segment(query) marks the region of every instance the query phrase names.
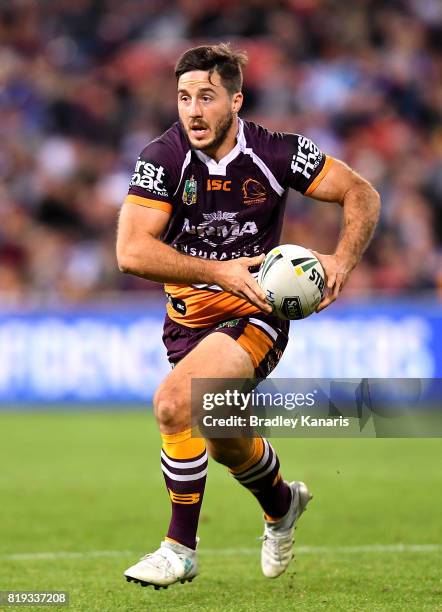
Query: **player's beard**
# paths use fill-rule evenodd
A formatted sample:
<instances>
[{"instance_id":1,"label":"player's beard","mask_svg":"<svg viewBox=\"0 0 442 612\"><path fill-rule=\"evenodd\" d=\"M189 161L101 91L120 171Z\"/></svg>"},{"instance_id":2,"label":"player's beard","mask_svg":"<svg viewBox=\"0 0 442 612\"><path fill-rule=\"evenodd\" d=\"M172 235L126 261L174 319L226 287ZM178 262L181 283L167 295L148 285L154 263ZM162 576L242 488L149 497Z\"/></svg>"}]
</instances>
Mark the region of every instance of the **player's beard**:
<instances>
[{"instance_id":1,"label":"player's beard","mask_svg":"<svg viewBox=\"0 0 442 612\"><path fill-rule=\"evenodd\" d=\"M224 141L233 123L234 115L232 111L228 110L225 116L219 120L215 127L215 133L212 141L207 144L200 146L191 143L193 148L202 151L207 154L216 150Z\"/></svg>"},{"instance_id":2,"label":"player's beard","mask_svg":"<svg viewBox=\"0 0 442 612\"><path fill-rule=\"evenodd\" d=\"M223 143L232 125L233 121L233 114L231 110L229 110L224 118L220 119L215 128L215 133L213 141L200 150L204 151L202 152L207 152L215 150Z\"/></svg>"}]
</instances>

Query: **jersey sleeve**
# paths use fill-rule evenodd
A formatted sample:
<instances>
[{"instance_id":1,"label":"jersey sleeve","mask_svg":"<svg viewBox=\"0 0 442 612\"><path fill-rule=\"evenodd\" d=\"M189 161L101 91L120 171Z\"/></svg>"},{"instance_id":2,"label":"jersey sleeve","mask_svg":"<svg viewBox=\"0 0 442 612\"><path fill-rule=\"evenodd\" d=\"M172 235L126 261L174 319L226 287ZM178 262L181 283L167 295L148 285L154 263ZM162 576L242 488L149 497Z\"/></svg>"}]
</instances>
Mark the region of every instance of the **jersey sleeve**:
<instances>
[{"instance_id":1,"label":"jersey sleeve","mask_svg":"<svg viewBox=\"0 0 442 612\"><path fill-rule=\"evenodd\" d=\"M312 193L329 171L333 158L327 156L308 138L304 136L296 134L285 134L283 140L282 154L283 160L284 176L283 183L285 188L290 187L306 195Z\"/></svg>"},{"instance_id":2,"label":"jersey sleeve","mask_svg":"<svg viewBox=\"0 0 442 612\"><path fill-rule=\"evenodd\" d=\"M164 145L157 141L152 141L142 152L135 165L134 172L130 181L128 194L125 199L125 203L128 202L164 211L170 214L172 213L172 196L174 192L174 182L175 176L173 159Z\"/></svg>"}]
</instances>

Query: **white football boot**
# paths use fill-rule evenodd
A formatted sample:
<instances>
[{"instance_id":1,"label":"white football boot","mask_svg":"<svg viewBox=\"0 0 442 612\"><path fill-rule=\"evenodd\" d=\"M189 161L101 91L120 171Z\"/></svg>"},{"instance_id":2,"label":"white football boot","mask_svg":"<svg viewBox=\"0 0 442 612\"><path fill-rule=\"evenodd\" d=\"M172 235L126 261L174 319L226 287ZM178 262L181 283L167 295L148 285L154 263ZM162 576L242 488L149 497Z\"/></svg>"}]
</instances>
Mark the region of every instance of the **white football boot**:
<instances>
[{"instance_id":1,"label":"white football boot","mask_svg":"<svg viewBox=\"0 0 442 612\"><path fill-rule=\"evenodd\" d=\"M160 548L153 553L145 555L138 563L128 568L124 573L128 582L140 583L143 587L151 585L157 590L161 588L166 588L170 585L178 582L183 583L192 581L198 573L198 566L196 556L196 551L181 544L167 541L161 542Z\"/></svg>"},{"instance_id":2,"label":"white football boot","mask_svg":"<svg viewBox=\"0 0 442 612\"><path fill-rule=\"evenodd\" d=\"M305 509L312 497L306 485L302 482L290 482L289 485L292 492L292 499L290 507L286 515L276 522L271 522L265 521L265 525L261 555L261 566L264 575L269 578L275 578L281 575L285 571L293 557L292 547L294 540L294 536L295 524Z\"/></svg>"}]
</instances>

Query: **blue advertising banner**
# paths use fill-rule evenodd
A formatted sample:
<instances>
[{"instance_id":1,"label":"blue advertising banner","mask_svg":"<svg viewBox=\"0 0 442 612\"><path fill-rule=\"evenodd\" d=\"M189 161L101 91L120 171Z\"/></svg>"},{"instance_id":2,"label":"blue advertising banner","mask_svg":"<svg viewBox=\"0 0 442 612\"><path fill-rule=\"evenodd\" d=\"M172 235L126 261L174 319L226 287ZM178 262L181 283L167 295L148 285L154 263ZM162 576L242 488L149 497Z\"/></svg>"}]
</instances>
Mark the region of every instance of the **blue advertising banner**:
<instances>
[{"instance_id":1,"label":"blue advertising banner","mask_svg":"<svg viewBox=\"0 0 442 612\"><path fill-rule=\"evenodd\" d=\"M161 339L164 307L161 303L147 306L117 306L66 311L0 312L0 400L3 408L18 402L150 402L156 387L169 368ZM331 378L376 377L381 378L442 378L442 310L438 302L346 303L342 302L321 313L302 321L292 322L290 341L282 360L273 373L272 377Z\"/></svg>"}]
</instances>

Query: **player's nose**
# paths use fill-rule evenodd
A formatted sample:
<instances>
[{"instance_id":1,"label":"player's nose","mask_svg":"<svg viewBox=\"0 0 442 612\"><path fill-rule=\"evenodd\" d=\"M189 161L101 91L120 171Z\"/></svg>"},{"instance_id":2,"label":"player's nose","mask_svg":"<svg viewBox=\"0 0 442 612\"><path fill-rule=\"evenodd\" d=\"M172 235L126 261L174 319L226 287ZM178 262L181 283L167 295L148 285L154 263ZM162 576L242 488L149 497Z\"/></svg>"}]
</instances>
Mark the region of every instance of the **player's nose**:
<instances>
[{"instance_id":1,"label":"player's nose","mask_svg":"<svg viewBox=\"0 0 442 612\"><path fill-rule=\"evenodd\" d=\"M193 118L202 116L202 108L200 103L198 99L194 99L191 103L189 110L189 116Z\"/></svg>"}]
</instances>

